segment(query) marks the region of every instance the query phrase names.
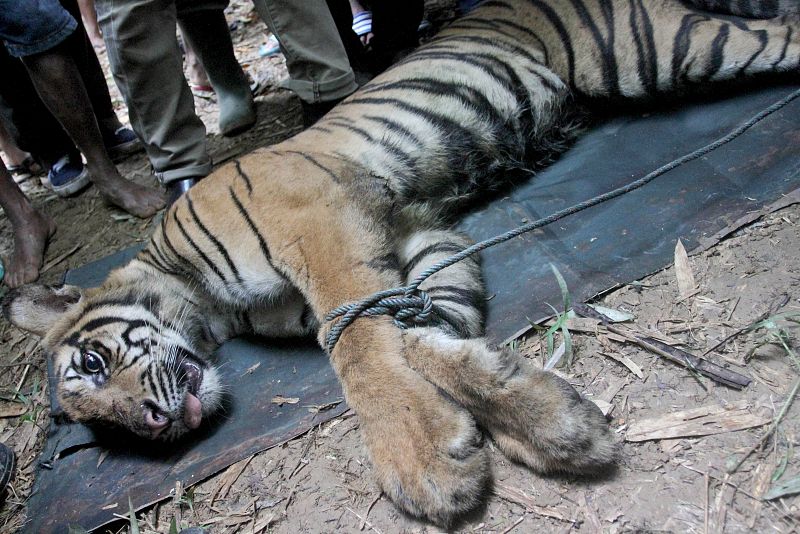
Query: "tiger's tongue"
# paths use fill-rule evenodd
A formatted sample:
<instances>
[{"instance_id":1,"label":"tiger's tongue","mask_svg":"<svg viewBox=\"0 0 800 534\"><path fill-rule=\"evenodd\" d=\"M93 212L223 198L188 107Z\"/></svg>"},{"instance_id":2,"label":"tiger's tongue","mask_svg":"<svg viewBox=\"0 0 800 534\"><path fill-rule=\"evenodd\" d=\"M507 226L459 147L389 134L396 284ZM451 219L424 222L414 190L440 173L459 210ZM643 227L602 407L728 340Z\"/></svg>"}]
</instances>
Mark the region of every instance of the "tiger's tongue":
<instances>
[{"instance_id":1,"label":"tiger's tongue","mask_svg":"<svg viewBox=\"0 0 800 534\"><path fill-rule=\"evenodd\" d=\"M202 418L202 408L201 403L197 397L188 391L185 396L184 407L184 417L183 415L184 422L188 428L195 429L200 426Z\"/></svg>"}]
</instances>

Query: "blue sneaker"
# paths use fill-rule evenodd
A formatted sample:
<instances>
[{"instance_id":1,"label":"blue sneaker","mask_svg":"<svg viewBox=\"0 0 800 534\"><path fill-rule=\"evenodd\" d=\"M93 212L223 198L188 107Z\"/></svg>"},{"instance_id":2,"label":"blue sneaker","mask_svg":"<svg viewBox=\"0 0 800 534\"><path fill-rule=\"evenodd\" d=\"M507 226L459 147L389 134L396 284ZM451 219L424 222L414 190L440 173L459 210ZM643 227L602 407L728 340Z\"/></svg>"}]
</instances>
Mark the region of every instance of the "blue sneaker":
<instances>
[{"instance_id":1,"label":"blue sneaker","mask_svg":"<svg viewBox=\"0 0 800 534\"><path fill-rule=\"evenodd\" d=\"M53 165L48 174L51 189L58 195L62 197L66 197L75 194L88 186L90 182L88 170L80 160L76 162L67 154Z\"/></svg>"},{"instance_id":2,"label":"blue sneaker","mask_svg":"<svg viewBox=\"0 0 800 534\"><path fill-rule=\"evenodd\" d=\"M123 126L119 128L111 134L104 135L104 143L112 161L117 162L133 154L140 152L144 149L142 143L131 129Z\"/></svg>"}]
</instances>

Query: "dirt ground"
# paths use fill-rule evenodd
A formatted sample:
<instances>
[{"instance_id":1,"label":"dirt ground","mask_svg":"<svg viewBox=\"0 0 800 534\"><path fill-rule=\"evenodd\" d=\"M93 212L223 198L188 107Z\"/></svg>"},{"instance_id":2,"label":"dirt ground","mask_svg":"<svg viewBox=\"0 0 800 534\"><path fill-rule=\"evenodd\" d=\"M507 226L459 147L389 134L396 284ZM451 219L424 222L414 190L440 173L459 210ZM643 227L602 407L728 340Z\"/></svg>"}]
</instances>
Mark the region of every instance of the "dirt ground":
<instances>
[{"instance_id":1,"label":"dirt ground","mask_svg":"<svg viewBox=\"0 0 800 534\"><path fill-rule=\"evenodd\" d=\"M737 334L706 358L754 379L742 392L721 386L587 321L571 320L575 362L561 371L576 388L606 409L623 451L618 471L600 480L542 477L508 461L493 448L494 489L485 506L454 529L463 532L794 532L799 530L800 496L761 500L769 491L800 477L797 455L800 405L789 406L771 438L746 458L733 475L725 470L758 444L782 410L799 376L781 343L761 344L782 339L791 351L800 352L798 323L779 316L800 311L800 205L794 205L757 220L703 253L691 256L686 267L670 268L604 295L597 303L632 315L634 319L615 328L649 335L700 356L731 334ZM168 532L173 518L178 526L203 526L212 532L438 532L436 528L403 515L380 492L372 480L370 464L360 439L358 415L348 412L301 437L246 460L138 515L140 532ZM26 500L49 420L44 359L36 341L1 321L0 334L0 441L14 448L19 458L18 471L0 512L0 532L12 532L24 523ZM146 239L157 219L140 221L106 205L92 188L76 198L59 199L33 182L25 187L34 204L54 217L60 228L49 248L42 282L57 282L64 271ZM211 134L210 147L217 164L258 146L273 143L299 130L299 106L293 97L274 88L285 73L281 58L260 58L256 50L266 40L262 25L242 2L235 2L229 14L238 56L259 88L260 123L254 131L230 141ZM153 183L146 159L141 154L120 164L123 174L140 183ZM545 341L534 334L515 343L537 366L544 362ZM215 101L197 98L198 110L212 133L216 130ZM0 254L8 254L12 236L7 219L0 217ZM696 410L684 418L695 423L677 427L663 418L678 411ZM779 315L764 328L743 330L759 320ZM690 271L696 280L681 294L679 287ZM667 427L669 438L657 438L656 429ZM131 532L126 521L110 532ZM632 442L636 436L656 438ZM122 114L125 108L114 93Z\"/></svg>"}]
</instances>

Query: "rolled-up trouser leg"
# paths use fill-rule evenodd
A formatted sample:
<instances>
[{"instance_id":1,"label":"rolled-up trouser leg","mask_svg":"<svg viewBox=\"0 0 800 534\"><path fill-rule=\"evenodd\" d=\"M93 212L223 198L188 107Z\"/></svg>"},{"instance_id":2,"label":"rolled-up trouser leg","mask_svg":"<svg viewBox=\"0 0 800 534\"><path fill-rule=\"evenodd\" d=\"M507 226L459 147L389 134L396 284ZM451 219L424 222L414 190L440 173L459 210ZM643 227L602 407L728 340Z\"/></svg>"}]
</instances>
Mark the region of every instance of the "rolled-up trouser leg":
<instances>
[{"instance_id":1,"label":"rolled-up trouser leg","mask_svg":"<svg viewBox=\"0 0 800 534\"><path fill-rule=\"evenodd\" d=\"M142 140L157 177L165 184L179 179L204 177L211 172L211 160L206 150L205 126L195 113L193 97L183 75L182 58L176 35L176 6L172 0L96 0L96 7L114 78L127 104L132 126Z\"/></svg>"},{"instance_id":2,"label":"rolled-up trouser leg","mask_svg":"<svg viewBox=\"0 0 800 534\"><path fill-rule=\"evenodd\" d=\"M345 50L332 17L325 0L253 0L256 8L262 18L278 39L286 59L287 68L291 79L283 85L293 91L305 102L314 103L334 101L349 95L357 89L357 84Z\"/></svg>"}]
</instances>

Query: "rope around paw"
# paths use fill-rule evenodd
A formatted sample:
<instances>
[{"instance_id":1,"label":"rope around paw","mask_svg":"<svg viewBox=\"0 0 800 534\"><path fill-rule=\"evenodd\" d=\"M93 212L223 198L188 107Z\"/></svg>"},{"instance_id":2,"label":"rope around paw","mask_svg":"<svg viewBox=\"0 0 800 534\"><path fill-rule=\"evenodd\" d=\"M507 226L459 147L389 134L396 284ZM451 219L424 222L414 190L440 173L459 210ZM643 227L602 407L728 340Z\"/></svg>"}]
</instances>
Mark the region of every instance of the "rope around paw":
<instances>
[{"instance_id":1,"label":"rope around paw","mask_svg":"<svg viewBox=\"0 0 800 534\"><path fill-rule=\"evenodd\" d=\"M798 89L763 110L724 136L662 166L641 178L623 186L554 213L547 217L537 220L473 245L435 264L420 274L408 286L394 288L375 293L359 301L342 305L329 312L324 318L327 323L340 318L331 328L326 337L326 343L328 354L332 352L342 333L356 318L364 316L393 315L396 326L405 328L424 323L433 313L433 304L428 294L418 288L428 278L441 270L485 249L504 242L578 212L615 198L641 187L658 177L684 164L697 159L732 141L764 119L800 97L800 89Z\"/></svg>"}]
</instances>

